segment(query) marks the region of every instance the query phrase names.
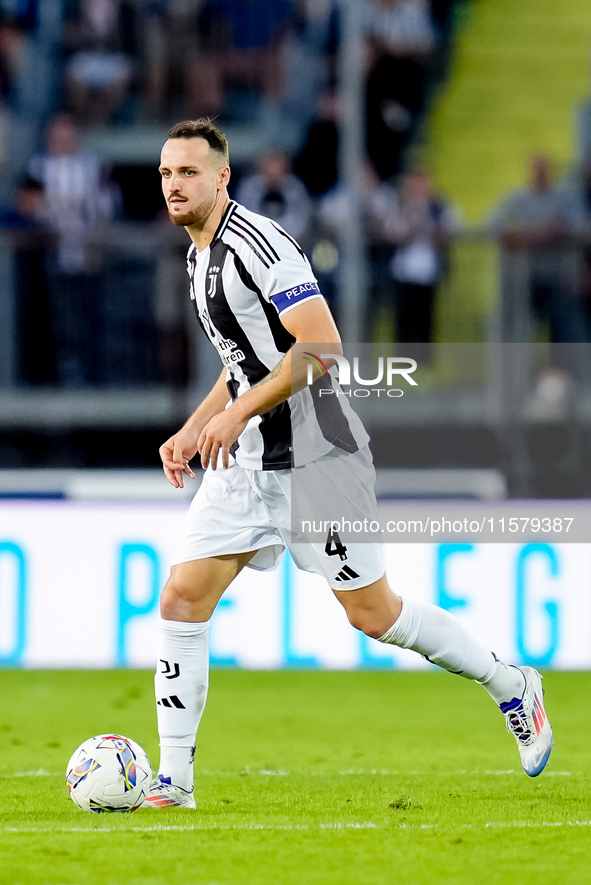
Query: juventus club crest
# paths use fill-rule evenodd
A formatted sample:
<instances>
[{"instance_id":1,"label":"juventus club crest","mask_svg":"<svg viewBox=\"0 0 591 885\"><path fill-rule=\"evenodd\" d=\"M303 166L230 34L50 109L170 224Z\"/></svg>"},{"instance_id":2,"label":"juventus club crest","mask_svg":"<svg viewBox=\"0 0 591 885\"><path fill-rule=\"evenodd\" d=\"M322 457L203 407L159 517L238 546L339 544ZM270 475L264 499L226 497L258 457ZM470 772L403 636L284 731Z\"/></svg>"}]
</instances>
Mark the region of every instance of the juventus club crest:
<instances>
[{"instance_id":1,"label":"juventus club crest","mask_svg":"<svg viewBox=\"0 0 591 885\"><path fill-rule=\"evenodd\" d=\"M220 271L220 267L216 266L211 266L208 271L209 287L207 291L207 295L211 298L214 298L217 290L217 281L218 275Z\"/></svg>"}]
</instances>

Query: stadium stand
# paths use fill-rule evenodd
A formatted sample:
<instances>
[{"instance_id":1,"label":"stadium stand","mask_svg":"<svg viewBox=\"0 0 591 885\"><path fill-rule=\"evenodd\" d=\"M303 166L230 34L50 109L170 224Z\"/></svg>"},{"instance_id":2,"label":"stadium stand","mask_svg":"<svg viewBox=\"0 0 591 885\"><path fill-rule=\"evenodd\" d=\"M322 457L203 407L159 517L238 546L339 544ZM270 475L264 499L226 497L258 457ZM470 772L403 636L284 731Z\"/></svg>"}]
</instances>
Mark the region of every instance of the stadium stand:
<instances>
[{"instance_id":1,"label":"stadium stand","mask_svg":"<svg viewBox=\"0 0 591 885\"><path fill-rule=\"evenodd\" d=\"M526 0L516 6L507 0L482 0L461 5L449 74L433 102L428 124L427 155L439 189L462 211L465 222L473 229L482 224L491 208L523 181L531 154L547 152L565 172L577 158L575 111L580 100L589 93L588 59L591 30L591 8L582 0L567 0L558 8L547 0ZM494 333L489 320L497 302L500 282L500 271L496 247L492 242L473 236L451 246L450 273L440 292L437 332L438 340L482 340Z\"/></svg>"},{"instance_id":2,"label":"stadium stand","mask_svg":"<svg viewBox=\"0 0 591 885\"><path fill-rule=\"evenodd\" d=\"M430 121L429 149L438 186L461 208L468 223L477 224L508 191L522 182L529 155L545 151L566 168L576 157L576 130L572 110L589 92L589 46L591 30L591 7L583 0L564 0L559 8L549 0L523 0L518 4L505 0L479 0L465 5L465 23L457 34L450 74L436 102Z\"/></svg>"}]
</instances>

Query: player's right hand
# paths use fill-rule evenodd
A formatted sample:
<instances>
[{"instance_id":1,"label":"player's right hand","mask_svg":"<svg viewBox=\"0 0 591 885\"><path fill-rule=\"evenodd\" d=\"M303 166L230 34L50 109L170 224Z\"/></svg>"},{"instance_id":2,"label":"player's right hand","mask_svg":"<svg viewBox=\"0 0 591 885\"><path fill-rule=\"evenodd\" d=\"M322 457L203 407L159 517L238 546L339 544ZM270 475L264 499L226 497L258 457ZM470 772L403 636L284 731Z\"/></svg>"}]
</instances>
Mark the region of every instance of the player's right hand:
<instances>
[{"instance_id":1,"label":"player's right hand","mask_svg":"<svg viewBox=\"0 0 591 885\"><path fill-rule=\"evenodd\" d=\"M162 462L165 475L170 484L176 488L184 488L183 473L193 479L195 475L188 463L197 451L196 443L187 439L181 431L171 437L160 447L159 452Z\"/></svg>"}]
</instances>

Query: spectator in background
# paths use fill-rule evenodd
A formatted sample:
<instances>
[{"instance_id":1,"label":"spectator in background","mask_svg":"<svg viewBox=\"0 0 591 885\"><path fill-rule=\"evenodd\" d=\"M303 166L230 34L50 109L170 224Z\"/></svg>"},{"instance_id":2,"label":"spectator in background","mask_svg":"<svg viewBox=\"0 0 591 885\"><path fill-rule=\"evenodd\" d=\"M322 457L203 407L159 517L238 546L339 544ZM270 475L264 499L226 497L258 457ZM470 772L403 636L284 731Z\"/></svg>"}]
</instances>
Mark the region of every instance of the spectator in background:
<instances>
[{"instance_id":1,"label":"spectator in background","mask_svg":"<svg viewBox=\"0 0 591 885\"><path fill-rule=\"evenodd\" d=\"M34 155L31 160L29 170L31 178L40 183L43 189L45 222L57 235L57 249L54 262L61 273L82 273L92 262L92 256L87 253L87 241L91 233L103 222L113 217L116 203L116 192L97 156L80 150L77 129L71 117L65 113L58 113L49 122L46 139L46 152Z\"/></svg>"},{"instance_id":2,"label":"spectator in background","mask_svg":"<svg viewBox=\"0 0 591 885\"><path fill-rule=\"evenodd\" d=\"M445 269L445 252L451 235L457 231L458 224L449 208L436 194L429 176L422 169L416 169L402 177L398 192L394 210L385 223L387 235L396 248L390 267L395 283L395 308L397 332L397 341L405 343L431 343L433 339L433 321L436 291ZM430 362L430 348L422 358Z\"/></svg>"},{"instance_id":3,"label":"spectator in background","mask_svg":"<svg viewBox=\"0 0 591 885\"><path fill-rule=\"evenodd\" d=\"M65 90L68 104L78 123L108 124L115 112L120 109L129 91L132 78L135 29L134 14L135 8L131 0L73 0L72 5L66 16L63 35L63 49L72 53L66 64L65 73Z\"/></svg>"},{"instance_id":4,"label":"spectator in background","mask_svg":"<svg viewBox=\"0 0 591 885\"><path fill-rule=\"evenodd\" d=\"M68 114L59 113L50 121L47 131L47 151L32 157L29 176L41 185L43 192L43 215L46 226L55 235L55 247L47 253L47 274L58 382L66 386L77 386L98 381L99 374L100 330L100 257L92 246L92 238L101 225L113 217L115 206L115 193L97 157L79 150L77 130Z\"/></svg>"},{"instance_id":5,"label":"spectator in background","mask_svg":"<svg viewBox=\"0 0 591 885\"><path fill-rule=\"evenodd\" d=\"M16 327L17 378L20 383L47 384L55 380L54 361L47 290L47 280L45 264L47 237L44 220L44 206L42 184L26 176L17 186L11 204L0 208L0 228L10 232L10 241L13 247L13 266L15 291L19 296L15 299Z\"/></svg>"},{"instance_id":6,"label":"spectator in background","mask_svg":"<svg viewBox=\"0 0 591 885\"><path fill-rule=\"evenodd\" d=\"M279 101L283 93L282 44L292 11L292 0L208 0L199 18L204 50L194 62L190 73L190 99L193 114L215 117L224 111L227 89L233 85L261 93L267 108L273 108Z\"/></svg>"},{"instance_id":7,"label":"spectator in background","mask_svg":"<svg viewBox=\"0 0 591 885\"><path fill-rule=\"evenodd\" d=\"M0 227L12 230L39 230L44 228L44 211L43 188L39 182L27 176L20 182L15 191L11 205L5 206L0 206Z\"/></svg>"},{"instance_id":8,"label":"spectator in background","mask_svg":"<svg viewBox=\"0 0 591 885\"><path fill-rule=\"evenodd\" d=\"M362 0L362 19L366 38L369 70L366 91L367 115L367 138L369 155L380 177L385 180L400 170L401 152L413 131L422 108L424 92L427 61L435 45L435 31L426 0Z\"/></svg>"},{"instance_id":9,"label":"spectator in background","mask_svg":"<svg viewBox=\"0 0 591 885\"><path fill-rule=\"evenodd\" d=\"M295 20L297 31L313 53L324 56L323 62L327 68L324 73L326 83L334 83L336 74L334 56L337 42L338 16L338 7L341 0L294 0Z\"/></svg>"},{"instance_id":10,"label":"spectator in background","mask_svg":"<svg viewBox=\"0 0 591 885\"><path fill-rule=\"evenodd\" d=\"M457 4L458 0L431 0L430 4L432 17L435 25L440 33L446 35L452 30L453 26L454 11Z\"/></svg>"},{"instance_id":11,"label":"spectator in background","mask_svg":"<svg viewBox=\"0 0 591 885\"><path fill-rule=\"evenodd\" d=\"M586 229L582 238L583 245L582 254L582 267L580 291L580 304L586 327L585 341L591 341L591 159L587 159L584 165L580 189Z\"/></svg>"},{"instance_id":12,"label":"spectator in background","mask_svg":"<svg viewBox=\"0 0 591 885\"><path fill-rule=\"evenodd\" d=\"M16 305L17 347L17 369L19 382L30 384L48 384L55 381L55 357L51 332L51 320L47 284L47 276L45 259L47 244L43 189L41 183L29 177L21 181L14 194L13 209L0 215L0 223L2 227L22 232L14 238L14 267L17 296Z\"/></svg>"},{"instance_id":13,"label":"spectator in background","mask_svg":"<svg viewBox=\"0 0 591 885\"><path fill-rule=\"evenodd\" d=\"M300 242L305 240L311 218L311 205L309 197L303 184L290 170L289 157L283 151L271 151L260 157L257 173L247 177L240 183L237 194L237 201L250 210L272 219L282 226L289 234Z\"/></svg>"},{"instance_id":14,"label":"spectator in background","mask_svg":"<svg viewBox=\"0 0 591 885\"><path fill-rule=\"evenodd\" d=\"M368 39L375 42L374 49L381 53L386 52L393 56L410 56L419 57L428 55L434 47L434 29L427 0L362 0L365 32Z\"/></svg>"},{"instance_id":15,"label":"spectator in background","mask_svg":"<svg viewBox=\"0 0 591 885\"><path fill-rule=\"evenodd\" d=\"M301 148L303 136L311 125L317 110L319 93L333 88L337 78L337 58L339 16L337 8L341 0L292 0L293 8L289 38L285 43L283 58L285 88L282 98L281 135L281 146L293 153Z\"/></svg>"},{"instance_id":16,"label":"spectator in background","mask_svg":"<svg viewBox=\"0 0 591 885\"><path fill-rule=\"evenodd\" d=\"M372 341L375 322L380 304L391 300L392 281L389 272L389 264L394 249L388 235L387 223L395 208L395 194L393 188L380 180L371 164L368 160L364 165L361 176L360 195L371 277L369 291L369 300L366 321L366 337ZM319 245L323 245L323 253L328 254L327 246L331 243L336 254L331 274L322 280L323 293L327 289L334 297L339 254L343 231L351 212L351 195L346 184L339 182L320 199L318 214L320 241L312 251L312 263L317 276L319 269L315 260Z\"/></svg>"},{"instance_id":17,"label":"spectator in background","mask_svg":"<svg viewBox=\"0 0 591 885\"><path fill-rule=\"evenodd\" d=\"M317 115L307 133L305 142L294 163L294 171L303 182L312 197L320 197L336 185L338 174L338 158L339 124L340 117L338 96L333 91L324 91L319 97Z\"/></svg>"},{"instance_id":18,"label":"spectator in background","mask_svg":"<svg viewBox=\"0 0 591 885\"><path fill-rule=\"evenodd\" d=\"M0 16L3 22L8 20L17 28L23 32L32 32L37 27L38 21L39 7L42 0L0 0Z\"/></svg>"},{"instance_id":19,"label":"spectator in background","mask_svg":"<svg viewBox=\"0 0 591 885\"><path fill-rule=\"evenodd\" d=\"M37 26L38 20L38 5L41 0L0 0L0 99L2 103L10 106L18 95L18 86L19 76L24 67L23 63L26 57L27 45L31 34ZM3 123L1 116L2 109L0 107L0 128ZM3 134L0 130L0 142L3 142ZM2 150L0 146L0 156Z\"/></svg>"},{"instance_id":20,"label":"spectator in background","mask_svg":"<svg viewBox=\"0 0 591 885\"><path fill-rule=\"evenodd\" d=\"M3 99L10 99L13 88L22 64L22 58L28 33L35 29L37 22L37 0L20 0L20 2L9 2L9 0L0 0L0 94Z\"/></svg>"},{"instance_id":21,"label":"spectator in background","mask_svg":"<svg viewBox=\"0 0 591 885\"><path fill-rule=\"evenodd\" d=\"M191 116L195 106L185 108L186 96L191 86L191 71L198 60L201 47L201 39L199 31L199 15L206 0L146 0L138 9L139 19L138 26L141 37L141 45L143 60L143 87L146 115L155 120L174 115Z\"/></svg>"},{"instance_id":22,"label":"spectator in background","mask_svg":"<svg viewBox=\"0 0 591 885\"><path fill-rule=\"evenodd\" d=\"M573 190L558 188L552 180L550 159L545 155L538 155L531 158L529 186L516 191L506 198L493 214L489 224L490 230L500 237L504 249L511 253L521 253L528 258L528 284L530 301L535 315L549 324L550 340L554 342L570 342L583 340L582 320L576 298L576 274L572 271L576 266L578 249L576 238L582 234L585 224L583 204L579 195Z\"/></svg>"}]
</instances>

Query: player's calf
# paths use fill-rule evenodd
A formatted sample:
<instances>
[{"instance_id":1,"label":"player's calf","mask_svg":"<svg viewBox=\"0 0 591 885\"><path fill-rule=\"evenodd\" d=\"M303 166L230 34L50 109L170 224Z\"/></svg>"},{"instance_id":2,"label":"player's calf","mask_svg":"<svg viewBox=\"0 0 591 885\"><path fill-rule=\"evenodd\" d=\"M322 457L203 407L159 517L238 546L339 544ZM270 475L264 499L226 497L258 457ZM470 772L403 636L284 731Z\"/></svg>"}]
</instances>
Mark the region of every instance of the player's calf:
<instances>
[{"instance_id":1,"label":"player's calf","mask_svg":"<svg viewBox=\"0 0 591 885\"><path fill-rule=\"evenodd\" d=\"M504 664L479 640L470 634L458 619L436 606L405 599L400 616L389 630L379 637L379 641L416 651L431 662L451 672L482 684L504 714L508 729L516 738L524 770L531 778L539 775L548 762L553 743L552 732L544 710L541 676L531 667L520 668Z\"/></svg>"}]
</instances>

